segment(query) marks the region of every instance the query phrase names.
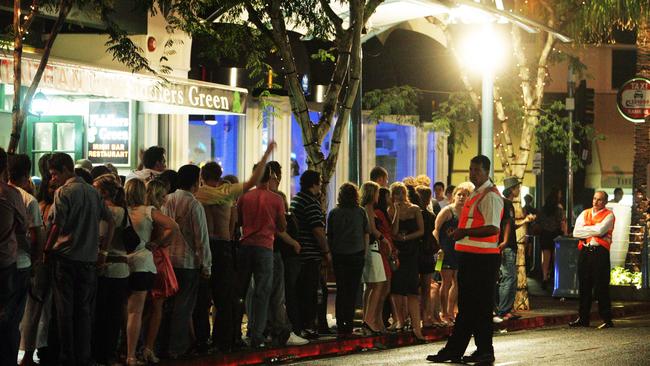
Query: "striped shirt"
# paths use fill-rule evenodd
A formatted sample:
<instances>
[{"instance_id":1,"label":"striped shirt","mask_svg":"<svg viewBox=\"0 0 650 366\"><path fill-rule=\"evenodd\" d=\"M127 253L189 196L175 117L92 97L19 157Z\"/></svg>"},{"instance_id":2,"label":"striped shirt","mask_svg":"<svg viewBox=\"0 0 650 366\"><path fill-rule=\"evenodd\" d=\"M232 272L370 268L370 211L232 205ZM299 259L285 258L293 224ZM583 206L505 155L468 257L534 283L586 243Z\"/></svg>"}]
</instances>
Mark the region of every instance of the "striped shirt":
<instances>
[{"instance_id":1,"label":"striped shirt","mask_svg":"<svg viewBox=\"0 0 650 366\"><path fill-rule=\"evenodd\" d=\"M300 256L303 261L320 260L322 256L321 250L317 240L312 230L318 227L325 227L325 217L321 207L320 202L317 197L308 192L301 191L291 200L290 211L297 221L298 227L298 234L296 240L301 244L301 251Z\"/></svg>"}]
</instances>

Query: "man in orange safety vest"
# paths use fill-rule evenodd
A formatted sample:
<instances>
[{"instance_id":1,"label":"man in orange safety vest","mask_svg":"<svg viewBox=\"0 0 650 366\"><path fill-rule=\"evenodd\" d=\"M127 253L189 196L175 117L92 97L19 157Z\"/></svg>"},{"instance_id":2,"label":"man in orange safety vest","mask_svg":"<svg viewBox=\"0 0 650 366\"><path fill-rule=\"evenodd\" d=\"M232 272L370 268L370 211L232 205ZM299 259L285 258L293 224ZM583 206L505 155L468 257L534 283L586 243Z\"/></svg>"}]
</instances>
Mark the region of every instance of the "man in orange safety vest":
<instances>
[{"instance_id":1,"label":"man in orange safety vest","mask_svg":"<svg viewBox=\"0 0 650 366\"><path fill-rule=\"evenodd\" d=\"M471 160L469 173L471 182L477 187L466 201L460 215L458 228L452 233L459 261L458 278L458 313L453 331L446 345L437 354L428 356L427 360L432 362L475 363L483 364L494 362L492 314L495 297L497 275L500 263L499 235L501 219L503 215L503 199L489 177L491 161L485 156L479 155ZM473 334L477 350L468 357L463 355Z\"/></svg>"},{"instance_id":2,"label":"man in orange safety vest","mask_svg":"<svg viewBox=\"0 0 650 366\"><path fill-rule=\"evenodd\" d=\"M592 203L593 207L582 212L576 220L573 236L581 239L578 245L580 252L578 262L579 293L580 297L579 317L568 324L573 327L589 327L589 319L591 308L592 292L595 288L595 294L598 301L599 314L604 322L597 329L613 328L610 296L609 292L610 274L610 259L609 252L612 241L612 232L614 227L615 219L613 212L605 207L608 201L608 194L603 191L596 191L593 197Z\"/></svg>"}]
</instances>

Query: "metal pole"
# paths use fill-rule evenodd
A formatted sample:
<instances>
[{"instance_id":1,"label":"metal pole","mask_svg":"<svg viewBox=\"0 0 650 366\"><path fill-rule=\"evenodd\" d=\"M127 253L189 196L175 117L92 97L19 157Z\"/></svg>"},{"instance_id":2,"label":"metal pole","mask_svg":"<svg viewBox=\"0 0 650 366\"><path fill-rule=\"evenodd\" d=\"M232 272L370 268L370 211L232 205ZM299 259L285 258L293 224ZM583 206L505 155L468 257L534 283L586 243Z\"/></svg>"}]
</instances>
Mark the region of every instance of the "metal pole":
<instances>
[{"instance_id":1,"label":"metal pole","mask_svg":"<svg viewBox=\"0 0 650 366\"><path fill-rule=\"evenodd\" d=\"M493 78L494 80L493 70L486 70L483 75L482 80L482 107L481 130L480 144L481 148L481 154L489 158L491 162L490 169L490 177L493 177L494 170L493 147L493 110L494 106L493 97Z\"/></svg>"},{"instance_id":2,"label":"metal pole","mask_svg":"<svg viewBox=\"0 0 650 366\"><path fill-rule=\"evenodd\" d=\"M566 216L569 227L572 227L573 223L573 164L572 160L573 158L573 111L575 108L574 92L575 88L575 84L572 65L569 64L568 72L567 91L567 97L565 105L568 112L569 124L569 139L568 143L567 182L566 207L567 212Z\"/></svg>"}]
</instances>

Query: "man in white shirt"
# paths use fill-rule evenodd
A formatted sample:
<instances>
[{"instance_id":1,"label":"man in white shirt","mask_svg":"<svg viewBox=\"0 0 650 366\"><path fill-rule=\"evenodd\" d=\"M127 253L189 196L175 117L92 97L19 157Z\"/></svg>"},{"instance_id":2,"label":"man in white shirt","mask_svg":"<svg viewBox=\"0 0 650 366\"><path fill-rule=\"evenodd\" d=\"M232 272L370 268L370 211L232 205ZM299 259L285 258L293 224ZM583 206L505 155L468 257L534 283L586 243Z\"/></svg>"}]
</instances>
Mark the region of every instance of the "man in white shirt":
<instances>
[{"instance_id":1,"label":"man in white shirt","mask_svg":"<svg viewBox=\"0 0 650 366\"><path fill-rule=\"evenodd\" d=\"M168 300L172 303L172 309L169 318L168 354L172 358L183 355L190 349L190 324L198 293L200 277L209 278L211 273L211 254L209 244L209 236L205 212L200 202L193 196L199 185L200 167L193 165L183 165L178 172L178 189L173 193L168 194L162 208L162 212L176 221L181 231L182 237L175 237L169 248L170 259L178 281L179 289L177 294Z\"/></svg>"},{"instance_id":2,"label":"man in white shirt","mask_svg":"<svg viewBox=\"0 0 650 366\"><path fill-rule=\"evenodd\" d=\"M579 317L568 324L573 327L588 327L591 308L592 292L595 288L595 294L598 301L599 314L603 322L597 329L613 328L610 296L609 292L610 272L610 262L609 251L612 240L612 232L614 227L615 219L613 212L605 207L608 201L608 194L603 191L596 191L593 197L592 203L593 207L585 210L578 216L573 233L574 237L582 239L579 243L580 254L578 261L579 292L580 296Z\"/></svg>"},{"instance_id":3,"label":"man in white shirt","mask_svg":"<svg viewBox=\"0 0 650 366\"><path fill-rule=\"evenodd\" d=\"M161 173L166 170L166 152L164 148L157 146L152 146L143 152L142 159L143 169L137 170L131 173L126 177L125 182L133 178L137 178L147 182Z\"/></svg>"}]
</instances>

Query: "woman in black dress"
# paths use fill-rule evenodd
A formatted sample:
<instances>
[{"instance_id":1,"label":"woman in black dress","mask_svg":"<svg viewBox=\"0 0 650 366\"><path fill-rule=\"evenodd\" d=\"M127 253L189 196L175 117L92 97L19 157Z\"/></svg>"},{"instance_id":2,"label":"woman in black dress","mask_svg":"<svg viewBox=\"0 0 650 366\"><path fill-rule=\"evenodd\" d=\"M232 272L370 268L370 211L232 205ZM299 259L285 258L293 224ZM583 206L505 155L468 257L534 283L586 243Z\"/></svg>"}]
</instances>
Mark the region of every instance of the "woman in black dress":
<instances>
[{"instance_id":1,"label":"woman in black dress","mask_svg":"<svg viewBox=\"0 0 650 366\"><path fill-rule=\"evenodd\" d=\"M410 317L414 335L419 339L423 340L420 311L418 263L418 248L420 240L424 232L424 227L422 215L420 208L409 201L406 186L400 182L391 184L391 193L393 204L389 211L393 224L392 232L395 246L399 253L400 267L393 274L391 286L391 296L396 305L394 313L395 318L393 328L398 329L404 326L406 313L404 307L405 302L407 310Z\"/></svg>"},{"instance_id":2,"label":"woman in black dress","mask_svg":"<svg viewBox=\"0 0 650 366\"><path fill-rule=\"evenodd\" d=\"M567 235L567 223L562 204L562 191L558 188L554 188L545 200L545 204L540 213L539 219L539 223L541 227L540 244L542 252L542 288L545 289L551 281L551 275L550 270L552 255L555 246L554 241L555 237L562 235Z\"/></svg>"}]
</instances>

